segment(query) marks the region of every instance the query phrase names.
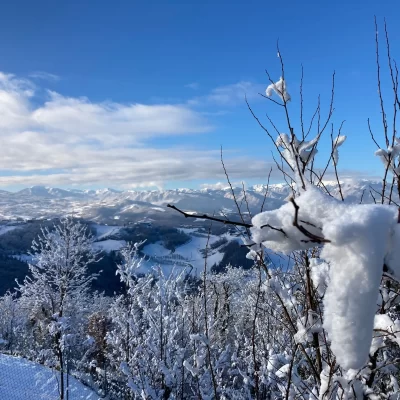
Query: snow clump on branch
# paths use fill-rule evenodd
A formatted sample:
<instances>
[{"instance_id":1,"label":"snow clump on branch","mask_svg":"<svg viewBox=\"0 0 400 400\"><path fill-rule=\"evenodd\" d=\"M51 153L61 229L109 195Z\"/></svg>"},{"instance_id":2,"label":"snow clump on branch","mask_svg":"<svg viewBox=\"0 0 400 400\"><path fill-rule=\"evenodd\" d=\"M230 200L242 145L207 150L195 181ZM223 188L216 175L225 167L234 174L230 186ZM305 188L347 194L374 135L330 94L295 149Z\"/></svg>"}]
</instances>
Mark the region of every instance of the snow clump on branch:
<instances>
[{"instance_id":1,"label":"snow clump on branch","mask_svg":"<svg viewBox=\"0 0 400 400\"><path fill-rule=\"evenodd\" d=\"M375 153L375 155L379 157L384 165L386 169L391 170L397 177L400 173L400 166L396 167L395 164L396 160L400 155L400 140L399 138L395 138L396 143L393 147L389 146L387 150L382 149L378 149Z\"/></svg>"},{"instance_id":2,"label":"snow clump on branch","mask_svg":"<svg viewBox=\"0 0 400 400\"><path fill-rule=\"evenodd\" d=\"M318 278L327 285L324 301L325 314L324 327L328 333L332 348L339 364L347 370L360 368L367 362L372 340L379 288L384 265L400 280L400 252L398 244L400 240L400 228L397 208L389 205L363 204L359 205L347 204L325 194L315 186L306 181L305 190L297 192L301 194L277 210L263 212L253 217L251 231L254 242L274 251L288 253L299 250L306 250L320 244L324 245L320 257L325 263L322 272L330 276L323 278L320 274ZM301 175L298 164L299 158L304 164L315 156L317 139L307 142L301 142L293 135L291 141L286 133L278 136L277 145L284 147L283 155L296 172L297 178ZM332 158L336 164L338 160L338 147L345 141L345 136L339 136L333 144Z\"/></svg>"},{"instance_id":3,"label":"snow clump on branch","mask_svg":"<svg viewBox=\"0 0 400 400\"><path fill-rule=\"evenodd\" d=\"M274 91L284 102L288 102L292 99L291 98L290 94L287 92L286 83L282 76L276 83L272 83L267 87L266 91L266 95L267 97L271 97Z\"/></svg>"}]
</instances>

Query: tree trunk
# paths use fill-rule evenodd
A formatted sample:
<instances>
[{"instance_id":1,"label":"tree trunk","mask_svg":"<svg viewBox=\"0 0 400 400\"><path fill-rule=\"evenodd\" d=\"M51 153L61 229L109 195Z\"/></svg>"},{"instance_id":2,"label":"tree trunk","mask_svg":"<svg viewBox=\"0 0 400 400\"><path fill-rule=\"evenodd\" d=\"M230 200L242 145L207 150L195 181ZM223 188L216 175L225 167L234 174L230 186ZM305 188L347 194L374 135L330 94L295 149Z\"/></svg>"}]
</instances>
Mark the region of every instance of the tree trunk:
<instances>
[{"instance_id":1,"label":"tree trunk","mask_svg":"<svg viewBox=\"0 0 400 400\"><path fill-rule=\"evenodd\" d=\"M57 350L59 359L60 367L60 400L64 400L64 363L62 350L60 344L58 340L57 346L58 346Z\"/></svg>"}]
</instances>

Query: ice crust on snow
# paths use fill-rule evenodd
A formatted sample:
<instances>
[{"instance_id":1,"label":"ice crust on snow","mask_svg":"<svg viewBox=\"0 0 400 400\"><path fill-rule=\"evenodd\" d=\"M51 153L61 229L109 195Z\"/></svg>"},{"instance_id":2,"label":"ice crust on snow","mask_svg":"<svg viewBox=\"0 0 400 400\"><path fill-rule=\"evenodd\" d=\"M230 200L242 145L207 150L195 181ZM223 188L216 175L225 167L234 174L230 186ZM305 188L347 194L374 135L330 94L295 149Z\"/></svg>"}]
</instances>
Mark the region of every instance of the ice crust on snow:
<instances>
[{"instance_id":1,"label":"ice crust on snow","mask_svg":"<svg viewBox=\"0 0 400 400\"><path fill-rule=\"evenodd\" d=\"M371 343L380 281L384 262L388 263L389 268L395 273L399 274L399 265L394 262L399 260L400 251L396 245L400 237L399 226L397 222L397 208L385 205L352 205L346 204L324 194L316 187L308 185L306 190L295 200L299 208L299 222L310 232L329 241L325 243L320 257L329 264L329 280L318 277L320 283L327 286L324 299L325 315L324 326L332 343L332 349L342 367L346 369L362 367L367 360ZM317 245L293 225L295 208L291 202L276 210L263 212L252 218L252 240L274 251L289 253L296 250L304 250ZM267 224L275 228L284 230L286 236L279 230L268 228ZM324 266L326 275L328 268Z\"/></svg>"}]
</instances>

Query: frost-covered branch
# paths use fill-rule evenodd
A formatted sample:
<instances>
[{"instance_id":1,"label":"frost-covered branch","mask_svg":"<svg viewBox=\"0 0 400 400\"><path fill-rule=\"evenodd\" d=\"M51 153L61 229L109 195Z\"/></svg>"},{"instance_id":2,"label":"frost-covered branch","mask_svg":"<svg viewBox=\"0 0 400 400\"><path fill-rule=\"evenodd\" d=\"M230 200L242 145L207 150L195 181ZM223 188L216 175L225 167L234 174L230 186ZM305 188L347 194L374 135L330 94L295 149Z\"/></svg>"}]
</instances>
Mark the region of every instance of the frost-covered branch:
<instances>
[{"instance_id":1,"label":"frost-covered branch","mask_svg":"<svg viewBox=\"0 0 400 400\"><path fill-rule=\"evenodd\" d=\"M168 204L167 207L172 209L176 211L185 216L185 218L194 218L205 219L222 223L228 225L242 226L247 228L251 228L252 224L242 222L238 221L231 221L204 214L189 213L182 210L181 210L174 205L172 205Z\"/></svg>"}]
</instances>

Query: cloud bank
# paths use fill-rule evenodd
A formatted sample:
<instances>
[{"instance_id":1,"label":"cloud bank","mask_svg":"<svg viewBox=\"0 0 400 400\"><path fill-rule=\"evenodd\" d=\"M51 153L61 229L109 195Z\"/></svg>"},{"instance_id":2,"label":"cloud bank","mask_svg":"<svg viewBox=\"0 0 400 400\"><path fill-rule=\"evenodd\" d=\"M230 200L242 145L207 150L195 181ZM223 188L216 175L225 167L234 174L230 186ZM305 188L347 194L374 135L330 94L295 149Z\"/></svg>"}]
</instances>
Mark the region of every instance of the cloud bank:
<instances>
[{"instance_id":1,"label":"cloud bank","mask_svg":"<svg viewBox=\"0 0 400 400\"><path fill-rule=\"evenodd\" d=\"M44 90L31 81L0 72L0 185L7 188L14 185L87 186L109 186L127 188L148 187L153 186L162 187L165 183L197 180L224 179L218 151L174 146L159 148L149 144L162 137L197 135L200 144L202 134L210 134L213 129L205 114L188 104L124 104L112 102L92 102L86 97L73 98L51 91L46 91L46 101L38 101L36 93ZM266 162L233 156L227 152L226 165L233 178L261 178L268 167ZM195 100L228 104L230 96L233 102L237 100L235 93L247 86L241 83L212 91L208 97ZM35 73L36 78L46 78L46 73Z\"/></svg>"}]
</instances>

